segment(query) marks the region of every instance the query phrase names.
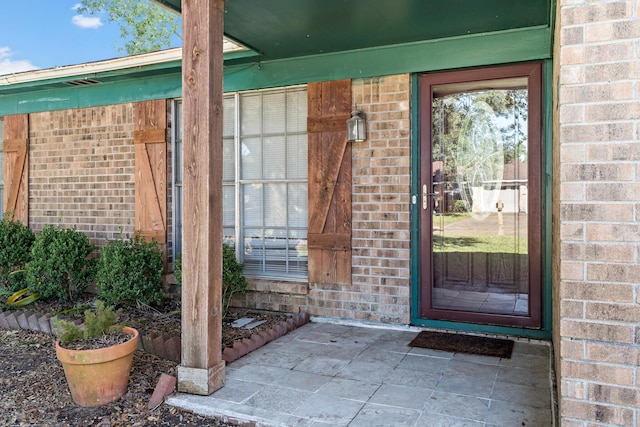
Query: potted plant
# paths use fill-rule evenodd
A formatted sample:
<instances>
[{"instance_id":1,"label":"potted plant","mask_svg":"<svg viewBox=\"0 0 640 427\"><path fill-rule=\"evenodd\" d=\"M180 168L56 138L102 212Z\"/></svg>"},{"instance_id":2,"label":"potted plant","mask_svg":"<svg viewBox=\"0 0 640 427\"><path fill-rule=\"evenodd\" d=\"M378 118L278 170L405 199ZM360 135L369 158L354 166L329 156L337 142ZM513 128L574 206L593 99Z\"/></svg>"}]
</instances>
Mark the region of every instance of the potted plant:
<instances>
[{"instance_id":1,"label":"potted plant","mask_svg":"<svg viewBox=\"0 0 640 427\"><path fill-rule=\"evenodd\" d=\"M53 320L57 330L56 350L57 358L62 363L72 398L78 405L88 407L104 405L121 397L126 391L134 353L138 345L139 334L136 329L117 325L116 322L119 312L114 311L112 306L106 307L103 302L97 300L95 311L86 310L84 325L80 326L72 322L59 319Z\"/></svg>"}]
</instances>

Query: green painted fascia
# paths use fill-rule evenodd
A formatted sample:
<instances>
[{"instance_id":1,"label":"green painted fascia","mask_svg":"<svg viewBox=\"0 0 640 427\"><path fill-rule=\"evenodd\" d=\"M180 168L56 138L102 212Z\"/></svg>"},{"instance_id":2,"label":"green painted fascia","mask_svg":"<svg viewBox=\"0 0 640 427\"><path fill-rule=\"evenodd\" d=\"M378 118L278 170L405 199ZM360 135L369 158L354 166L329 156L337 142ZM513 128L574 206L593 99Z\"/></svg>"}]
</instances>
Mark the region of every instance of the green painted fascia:
<instances>
[{"instance_id":1,"label":"green painted fascia","mask_svg":"<svg viewBox=\"0 0 640 427\"><path fill-rule=\"evenodd\" d=\"M182 90L182 80L181 73L173 73L155 76L150 78L123 80L83 87L68 87L5 95L0 97L0 116L18 114L60 110L119 104L123 103L157 99L176 98L181 96Z\"/></svg>"},{"instance_id":2,"label":"green painted fascia","mask_svg":"<svg viewBox=\"0 0 640 427\"><path fill-rule=\"evenodd\" d=\"M550 45L551 34L548 25L515 30L434 40L336 53L269 61L225 67L225 91L236 91L285 86L304 83L349 78L359 78L428 71L444 70L546 59L551 58Z\"/></svg>"},{"instance_id":3,"label":"green painted fascia","mask_svg":"<svg viewBox=\"0 0 640 427\"><path fill-rule=\"evenodd\" d=\"M551 34L549 28L545 26L494 33L420 42L337 53L246 64L224 65L224 91L231 92L276 87L347 78L357 78L492 65L550 58L549 43ZM129 69L36 82L0 87L0 115L13 114L86 107L169 97L181 97L181 77L179 73L180 60L133 71ZM82 87L65 87L63 81L86 77L106 80L104 84Z\"/></svg>"},{"instance_id":4,"label":"green painted fascia","mask_svg":"<svg viewBox=\"0 0 640 427\"><path fill-rule=\"evenodd\" d=\"M543 184L543 234L543 269L542 298L543 302L542 329L535 329L424 319L419 317L420 286L419 279L420 252L419 217L419 205L411 203L411 323L417 326L465 331L517 336L536 339L549 340L552 335L552 285L552 167L552 139L553 119L552 115L553 89L553 61L549 59L543 62ZM419 74L412 74L411 113L412 127L411 158L411 194L417 198L419 194L420 160L420 130L419 119L420 115L419 88Z\"/></svg>"},{"instance_id":5,"label":"green painted fascia","mask_svg":"<svg viewBox=\"0 0 640 427\"><path fill-rule=\"evenodd\" d=\"M257 52L250 50L243 50L241 51L231 52L224 54L224 62L225 66L228 65L232 65L237 63L241 63L256 62L260 56Z\"/></svg>"}]
</instances>

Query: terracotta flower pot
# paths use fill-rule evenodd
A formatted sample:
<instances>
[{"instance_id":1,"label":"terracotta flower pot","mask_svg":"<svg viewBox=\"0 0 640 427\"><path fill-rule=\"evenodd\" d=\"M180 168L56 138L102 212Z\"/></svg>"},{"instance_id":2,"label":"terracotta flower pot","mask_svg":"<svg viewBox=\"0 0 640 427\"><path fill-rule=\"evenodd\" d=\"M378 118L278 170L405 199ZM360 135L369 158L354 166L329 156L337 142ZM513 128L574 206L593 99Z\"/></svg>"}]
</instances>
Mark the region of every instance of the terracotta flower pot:
<instances>
[{"instance_id":1,"label":"terracotta flower pot","mask_svg":"<svg viewBox=\"0 0 640 427\"><path fill-rule=\"evenodd\" d=\"M59 341L56 341L56 354L63 366L68 385L73 399L79 406L90 407L104 405L121 397L126 391L134 353L138 345L139 334L137 330L129 327L124 327L123 332L132 335L132 339L120 344L95 350L72 350L61 347Z\"/></svg>"}]
</instances>

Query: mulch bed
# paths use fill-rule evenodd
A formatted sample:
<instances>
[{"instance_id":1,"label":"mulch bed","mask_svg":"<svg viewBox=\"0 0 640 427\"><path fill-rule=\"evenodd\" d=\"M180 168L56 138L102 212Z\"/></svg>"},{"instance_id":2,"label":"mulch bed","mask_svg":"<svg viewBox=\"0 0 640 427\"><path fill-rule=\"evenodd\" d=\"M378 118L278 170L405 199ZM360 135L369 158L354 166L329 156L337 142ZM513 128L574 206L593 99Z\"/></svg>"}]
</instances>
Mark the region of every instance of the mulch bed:
<instances>
[{"instance_id":1,"label":"mulch bed","mask_svg":"<svg viewBox=\"0 0 640 427\"><path fill-rule=\"evenodd\" d=\"M150 411L146 406L162 373L176 376L178 362L140 349L136 350L127 393L117 401L97 408L82 408L72 401L61 364L56 360L54 337L40 330L32 331L29 325L35 322L36 315L46 319L65 310L64 318L71 321L84 318L84 308L70 311L71 306L54 303L37 302L19 311L3 311L0 315L11 319L12 325L0 327L0 425L15 426L100 426L104 427L133 426L231 426L219 421L193 414L164 404ZM222 335L225 354L232 354L236 358L255 348L246 343L265 343L308 321L308 317L297 316L281 313L231 309L223 321ZM120 313L119 322L138 329L141 336L155 337L155 341L179 338L181 331L180 301L166 300L160 307L151 307L142 305L124 310ZM230 327L232 322L243 317L266 321L250 330ZM90 303L89 299L78 304Z\"/></svg>"},{"instance_id":2,"label":"mulch bed","mask_svg":"<svg viewBox=\"0 0 640 427\"><path fill-rule=\"evenodd\" d=\"M445 333L428 331L421 331L409 344L409 346L452 352L458 352L472 354L505 358L510 358L513 348L514 342L510 340L492 338L469 335Z\"/></svg>"},{"instance_id":3,"label":"mulch bed","mask_svg":"<svg viewBox=\"0 0 640 427\"><path fill-rule=\"evenodd\" d=\"M0 426L48 426L52 427L93 426L109 427L142 426L230 426L216 420L197 415L166 405L161 405L152 411L147 408L150 397L162 372L175 376L177 363L163 359L139 349L135 353L127 391L124 396L114 402L95 408L80 407L73 402L66 381L62 366L56 357L53 336L41 332L0 329Z\"/></svg>"}]
</instances>

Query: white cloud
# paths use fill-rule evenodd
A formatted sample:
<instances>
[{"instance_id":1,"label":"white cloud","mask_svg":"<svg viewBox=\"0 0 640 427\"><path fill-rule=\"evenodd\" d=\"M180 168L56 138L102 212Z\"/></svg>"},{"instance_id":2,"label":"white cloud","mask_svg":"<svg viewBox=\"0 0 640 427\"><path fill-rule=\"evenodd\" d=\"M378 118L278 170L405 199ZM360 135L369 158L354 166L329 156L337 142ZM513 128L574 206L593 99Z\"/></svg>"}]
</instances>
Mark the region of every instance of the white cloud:
<instances>
[{"instance_id":1,"label":"white cloud","mask_svg":"<svg viewBox=\"0 0 640 427\"><path fill-rule=\"evenodd\" d=\"M102 20L98 17L89 17L79 14L72 17L72 23L77 26L84 29L94 29L98 28L103 25Z\"/></svg>"},{"instance_id":2,"label":"white cloud","mask_svg":"<svg viewBox=\"0 0 640 427\"><path fill-rule=\"evenodd\" d=\"M77 3L70 9L75 11L77 10L81 7L81 3Z\"/></svg>"},{"instance_id":3,"label":"white cloud","mask_svg":"<svg viewBox=\"0 0 640 427\"><path fill-rule=\"evenodd\" d=\"M12 53L10 48L5 46L6 47L0 47L0 75L17 73L27 71L34 70L39 68L27 60L16 60L12 59Z\"/></svg>"}]
</instances>

